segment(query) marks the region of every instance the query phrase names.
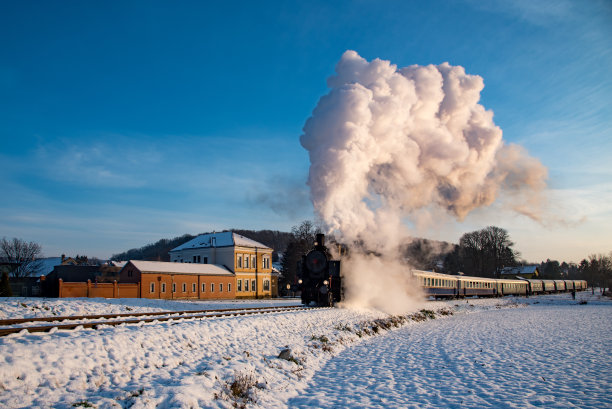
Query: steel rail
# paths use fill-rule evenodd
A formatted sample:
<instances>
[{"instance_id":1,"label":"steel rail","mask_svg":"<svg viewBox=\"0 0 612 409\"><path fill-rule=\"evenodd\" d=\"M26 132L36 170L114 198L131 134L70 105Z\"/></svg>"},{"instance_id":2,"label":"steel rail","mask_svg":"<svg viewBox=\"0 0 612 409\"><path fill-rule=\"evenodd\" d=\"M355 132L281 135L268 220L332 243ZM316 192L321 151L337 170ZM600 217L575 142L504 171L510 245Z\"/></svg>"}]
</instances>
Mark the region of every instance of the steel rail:
<instances>
[{"instance_id":1,"label":"steel rail","mask_svg":"<svg viewBox=\"0 0 612 409\"><path fill-rule=\"evenodd\" d=\"M0 328L0 337L20 332L25 330L30 333L41 332L48 332L55 328L68 330L80 327L97 329L103 326L116 326L124 324L134 324L154 322L162 322L176 320L213 318L217 317L238 316L273 313L276 312L297 311L314 309L318 307L294 306L289 306L285 307L272 307L250 308L189 311L193 314L187 314L177 315L172 312L164 314L173 316L160 317L161 313L148 314L150 318L137 318L124 320L106 321L87 322L81 323L57 324L41 326L24 326L8 328ZM147 314L141 314L146 317Z\"/></svg>"},{"instance_id":2,"label":"steel rail","mask_svg":"<svg viewBox=\"0 0 612 409\"><path fill-rule=\"evenodd\" d=\"M109 314L82 315L78 316L58 316L36 317L9 319L0 319L0 326L11 325L33 322L44 322L65 321L74 320L97 319L107 319L131 317L151 316L170 315L193 314L211 312L239 311L244 310L261 310L281 308L287 309L303 307L299 305L297 306L281 306L259 307L232 308L220 309L194 310L166 311L131 313Z\"/></svg>"}]
</instances>

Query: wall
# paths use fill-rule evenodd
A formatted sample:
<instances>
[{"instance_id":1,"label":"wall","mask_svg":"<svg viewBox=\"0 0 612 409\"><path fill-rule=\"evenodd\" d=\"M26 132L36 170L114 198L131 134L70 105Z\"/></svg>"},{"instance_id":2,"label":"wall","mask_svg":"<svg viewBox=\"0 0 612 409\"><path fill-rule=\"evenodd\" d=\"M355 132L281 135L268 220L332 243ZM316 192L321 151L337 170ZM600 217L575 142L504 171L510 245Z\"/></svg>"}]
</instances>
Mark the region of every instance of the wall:
<instances>
[{"instance_id":1,"label":"wall","mask_svg":"<svg viewBox=\"0 0 612 409\"><path fill-rule=\"evenodd\" d=\"M256 294L251 285L253 280L255 280L255 272L251 273L236 273L236 298L255 298ZM272 291L272 278L270 273L262 273L260 271L257 275L257 298L267 298L271 297ZM264 279L270 281L270 288L266 291L264 291L263 283ZM245 291L244 281L249 279L249 291ZM241 280L241 291L238 290L238 280Z\"/></svg>"},{"instance_id":2,"label":"wall","mask_svg":"<svg viewBox=\"0 0 612 409\"><path fill-rule=\"evenodd\" d=\"M90 279L86 283L82 282L65 282L59 278L59 298L83 297L96 298L94 297L113 298L138 298L140 285L137 283L117 283L116 281L112 283L92 283Z\"/></svg>"},{"instance_id":3,"label":"wall","mask_svg":"<svg viewBox=\"0 0 612 409\"><path fill-rule=\"evenodd\" d=\"M235 298L235 278L233 275L223 276L188 274L150 273L142 273L142 278L141 297L146 298L175 299L231 299ZM211 292L211 284L214 284L214 292ZM202 284L206 285L204 291L202 291ZM176 291L172 292L174 283ZM219 291L221 283L223 291ZM183 284L185 284L185 291L183 291ZM195 283L195 292L193 287Z\"/></svg>"}]
</instances>

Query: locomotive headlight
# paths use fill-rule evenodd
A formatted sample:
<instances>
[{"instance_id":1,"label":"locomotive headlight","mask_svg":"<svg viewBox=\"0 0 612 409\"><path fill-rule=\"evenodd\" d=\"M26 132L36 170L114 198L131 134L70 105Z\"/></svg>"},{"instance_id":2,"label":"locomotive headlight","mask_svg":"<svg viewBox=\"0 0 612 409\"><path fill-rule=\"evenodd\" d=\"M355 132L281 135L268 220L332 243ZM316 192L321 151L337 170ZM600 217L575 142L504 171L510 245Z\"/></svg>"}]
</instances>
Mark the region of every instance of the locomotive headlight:
<instances>
[{"instance_id":1,"label":"locomotive headlight","mask_svg":"<svg viewBox=\"0 0 612 409\"><path fill-rule=\"evenodd\" d=\"M328 285L328 280L324 280L323 283L324 285Z\"/></svg>"},{"instance_id":2,"label":"locomotive headlight","mask_svg":"<svg viewBox=\"0 0 612 409\"><path fill-rule=\"evenodd\" d=\"M302 284L302 280L300 278L298 281L299 284Z\"/></svg>"}]
</instances>

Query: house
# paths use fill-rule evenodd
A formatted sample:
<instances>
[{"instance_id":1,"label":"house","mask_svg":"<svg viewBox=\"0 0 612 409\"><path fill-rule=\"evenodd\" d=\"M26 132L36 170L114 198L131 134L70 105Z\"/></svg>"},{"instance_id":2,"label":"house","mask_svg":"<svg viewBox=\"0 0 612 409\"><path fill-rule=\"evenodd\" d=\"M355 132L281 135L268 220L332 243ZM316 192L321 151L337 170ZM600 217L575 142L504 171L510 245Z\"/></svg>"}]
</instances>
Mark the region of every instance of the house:
<instances>
[{"instance_id":1,"label":"house","mask_svg":"<svg viewBox=\"0 0 612 409\"><path fill-rule=\"evenodd\" d=\"M235 299L235 274L224 266L213 264L201 264L130 260L125 265L119 273L119 283L140 283L140 291L139 298L175 299Z\"/></svg>"},{"instance_id":2,"label":"house","mask_svg":"<svg viewBox=\"0 0 612 409\"><path fill-rule=\"evenodd\" d=\"M503 268L500 273L500 278L505 279L513 279L518 277L523 278L530 279L539 277L539 270L537 265L526 265L528 266L507 267Z\"/></svg>"},{"instance_id":3,"label":"house","mask_svg":"<svg viewBox=\"0 0 612 409\"><path fill-rule=\"evenodd\" d=\"M171 263L210 264L222 265L235 274L235 292L236 298L259 298L272 296L272 267L271 263L273 249L261 243L230 231L215 233L203 234L169 251Z\"/></svg>"}]
</instances>

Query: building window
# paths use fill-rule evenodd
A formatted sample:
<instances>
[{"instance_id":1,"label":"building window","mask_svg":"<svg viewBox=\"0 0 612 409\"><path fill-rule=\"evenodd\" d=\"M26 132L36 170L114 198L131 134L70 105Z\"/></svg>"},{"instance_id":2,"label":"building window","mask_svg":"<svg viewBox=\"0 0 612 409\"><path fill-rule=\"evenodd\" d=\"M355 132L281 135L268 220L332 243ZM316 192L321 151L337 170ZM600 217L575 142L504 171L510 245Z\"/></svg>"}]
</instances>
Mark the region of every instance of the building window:
<instances>
[{"instance_id":1,"label":"building window","mask_svg":"<svg viewBox=\"0 0 612 409\"><path fill-rule=\"evenodd\" d=\"M204 282L203 284L202 282L202 292L205 292L205 287L206 287Z\"/></svg>"},{"instance_id":2,"label":"building window","mask_svg":"<svg viewBox=\"0 0 612 409\"><path fill-rule=\"evenodd\" d=\"M176 291L176 283L172 283L172 292L175 293Z\"/></svg>"},{"instance_id":3,"label":"building window","mask_svg":"<svg viewBox=\"0 0 612 409\"><path fill-rule=\"evenodd\" d=\"M237 257L237 262L238 268L242 268L242 257L243 256L239 255Z\"/></svg>"},{"instance_id":4,"label":"building window","mask_svg":"<svg viewBox=\"0 0 612 409\"><path fill-rule=\"evenodd\" d=\"M251 264L254 269L256 266L256 256L252 256L252 260Z\"/></svg>"},{"instance_id":5,"label":"building window","mask_svg":"<svg viewBox=\"0 0 612 409\"><path fill-rule=\"evenodd\" d=\"M242 291L242 280L238 279L240 280L237 280L237 290L238 292Z\"/></svg>"},{"instance_id":6,"label":"building window","mask_svg":"<svg viewBox=\"0 0 612 409\"><path fill-rule=\"evenodd\" d=\"M271 268L270 267L270 258L268 256L264 256L262 260L262 268L267 269Z\"/></svg>"},{"instance_id":7,"label":"building window","mask_svg":"<svg viewBox=\"0 0 612 409\"><path fill-rule=\"evenodd\" d=\"M249 258L250 257L246 256L244 258L244 266L245 268L249 268Z\"/></svg>"},{"instance_id":8,"label":"building window","mask_svg":"<svg viewBox=\"0 0 612 409\"><path fill-rule=\"evenodd\" d=\"M153 293L155 292L155 284L156 283L152 282L150 284L150 292Z\"/></svg>"},{"instance_id":9,"label":"building window","mask_svg":"<svg viewBox=\"0 0 612 409\"><path fill-rule=\"evenodd\" d=\"M263 283L263 290L265 291L269 291L270 289L270 281L268 280L264 280Z\"/></svg>"},{"instance_id":10,"label":"building window","mask_svg":"<svg viewBox=\"0 0 612 409\"><path fill-rule=\"evenodd\" d=\"M244 281L245 291L249 291L249 280L247 279L245 280Z\"/></svg>"},{"instance_id":11,"label":"building window","mask_svg":"<svg viewBox=\"0 0 612 409\"><path fill-rule=\"evenodd\" d=\"M130 277L134 276L133 275L133 271L132 270L128 270L127 272L127 276Z\"/></svg>"},{"instance_id":12,"label":"building window","mask_svg":"<svg viewBox=\"0 0 612 409\"><path fill-rule=\"evenodd\" d=\"M231 283L228 283L227 286L227 291L230 292L231 292Z\"/></svg>"},{"instance_id":13,"label":"building window","mask_svg":"<svg viewBox=\"0 0 612 409\"><path fill-rule=\"evenodd\" d=\"M182 286L182 292L185 293L186 291L186 283L183 283Z\"/></svg>"},{"instance_id":14,"label":"building window","mask_svg":"<svg viewBox=\"0 0 612 409\"><path fill-rule=\"evenodd\" d=\"M219 286L219 291L222 292L223 290L223 283L220 283Z\"/></svg>"},{"instance_id":15,"label":"building window","mask_svg":"<svg viewBox=\"0 0 612 409\"><path fill-rule=\"evenodd\" d=\"M161 292L164 293L166 292L166 283L162 283L161 286Z\"/></svg>"},{"instance_id":16,"label":"building window","mask_svg":"<svg viewBox=\"0 0 612 409\"><path fill-rule=\"evenodd\" d=\"M196 290L196 284L194 283L192 283L192 292L194 292L195 294Z\"/></svg>"},{"instance_id":17,"label":"building window","mask_svg":"<svg viewBox=\"0 0 612 409\"><path fill-rule=\"evenodd\" d=\"M203 257L203 264L208 264L208 257Z\"/></svg>"},{"instance_id":18,"label":"building window","mask_svg":"<svg viewBox=\"0 0 612 409\"><path fill-rule=\"evenodd\" d=\"M214 292L214 283L211 283L211 292Z\"/></svg>"},{"instance_id":19,"label":"building window","mask_svg":"<svg viewBox=\"0 0 612 409\"><path fill-rule=\"evenodd\" d=\"M251 291L256 291L256 282L255 280L251 280Z\"/></svg>"},{"instance_id":20,"label":"building window","mask_svg":"<svg viewBox=\"0 0 612 409\"><path fill-rule=\"evenodd\" d=\"M196 263L197 258L198 257L194 255L193 258L193 263Z\"/></svg>"}]
</instances>

